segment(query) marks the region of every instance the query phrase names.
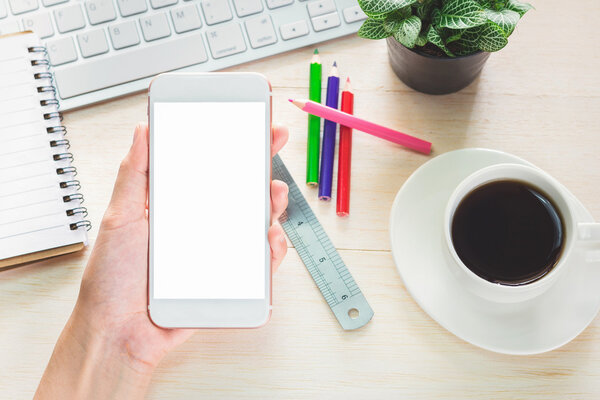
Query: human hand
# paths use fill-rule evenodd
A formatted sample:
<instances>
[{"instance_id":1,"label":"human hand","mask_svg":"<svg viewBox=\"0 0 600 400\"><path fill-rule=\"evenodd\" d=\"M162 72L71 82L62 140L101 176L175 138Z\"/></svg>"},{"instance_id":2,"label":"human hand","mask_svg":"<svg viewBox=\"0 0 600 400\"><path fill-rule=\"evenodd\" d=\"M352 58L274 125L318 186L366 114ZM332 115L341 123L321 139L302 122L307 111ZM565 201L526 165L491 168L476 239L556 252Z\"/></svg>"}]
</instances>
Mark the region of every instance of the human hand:
<instances>
[{"instance_id":1,"label":"human hand","mask_svg":"<svg viewBox=\"0 0 600 400\"><path fill-rule=\"evenodd\" d=\"M148 229L147 206L148 176L148 126L140 123L136 128L133 143L129 152L121 164L110 203L104 216L93 251L83 275L80 292L74 311L62 334L36 395L43 399L45 393L63 394L45 390L58 374L64 373L65 365L73 364L70 358L81 359L81 363L88 364L92 361L78 353L72 354L73 350L79 348L85 352L103 358L99 363L109 375L106 379L125 385L124 376L139 386L137 391L128 393L128 398L136 397L135 393L144 392L151 373L162 357L176 346L189 338L195 331L190 329L164 329L156 326L149 320L147 308ZM279 266L288 249L281 225L275 224L270 227L268 235L271 250L273 271ZM272 181L271 186L272 221L276 221L286 208L288 189L286 184L280 181ZM273 136L272 155L276 154L288 140L288 131L286 127L275 126L272 132ZM103 386L95 390L108 389L111 385L101 381L95 384ZM81 390L85 390L85 383L76 382ZM86 392L80 394L82 398L90 398ZM120 389L132 390L131 386ZM96 390L95 396L101 397Z\"/></svg>"}]
</instances>

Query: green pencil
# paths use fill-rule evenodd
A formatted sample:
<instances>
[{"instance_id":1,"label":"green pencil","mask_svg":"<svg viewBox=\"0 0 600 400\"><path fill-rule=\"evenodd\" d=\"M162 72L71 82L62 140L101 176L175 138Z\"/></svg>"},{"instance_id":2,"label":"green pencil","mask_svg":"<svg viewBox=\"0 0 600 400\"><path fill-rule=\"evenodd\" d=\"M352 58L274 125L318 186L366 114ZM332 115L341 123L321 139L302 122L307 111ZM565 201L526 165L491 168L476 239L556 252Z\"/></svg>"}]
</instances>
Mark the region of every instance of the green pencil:
<instances>
[{"instance_id":1,"label":"green pencil","mask_svg":"<svg viewBox=\"0 0 600 400\"><path fill-rule=\"evenodd\" d=\"M308 186L315 187L318 185L319 164L320 154L320 117L308 114L308 130L307 153L307 163L306 182ZM322 69L318 49L315 49L311 62L310 68L309 99L318 103L321 103L321 91Z\"/></svg>"}]
</instances>

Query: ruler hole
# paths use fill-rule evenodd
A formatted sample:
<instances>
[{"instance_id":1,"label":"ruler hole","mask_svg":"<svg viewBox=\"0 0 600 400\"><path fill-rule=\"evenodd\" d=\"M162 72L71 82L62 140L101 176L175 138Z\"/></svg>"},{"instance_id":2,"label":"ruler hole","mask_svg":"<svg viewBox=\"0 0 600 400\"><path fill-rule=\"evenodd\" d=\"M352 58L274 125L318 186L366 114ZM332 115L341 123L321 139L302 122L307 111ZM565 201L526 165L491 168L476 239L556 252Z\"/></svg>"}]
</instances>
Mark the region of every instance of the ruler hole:
<instances>
[{"instance_id":1,"label":"ruler hole","mask_svg":"<svg viewBox=\"0 0 600 400\"><path fill-rule=\"evenodd\" d=\"M348 315L351 319L355 319L359 317L359 313L358 309L354 308L352 308L348 311Z\"/></svg>"}]
</instances>

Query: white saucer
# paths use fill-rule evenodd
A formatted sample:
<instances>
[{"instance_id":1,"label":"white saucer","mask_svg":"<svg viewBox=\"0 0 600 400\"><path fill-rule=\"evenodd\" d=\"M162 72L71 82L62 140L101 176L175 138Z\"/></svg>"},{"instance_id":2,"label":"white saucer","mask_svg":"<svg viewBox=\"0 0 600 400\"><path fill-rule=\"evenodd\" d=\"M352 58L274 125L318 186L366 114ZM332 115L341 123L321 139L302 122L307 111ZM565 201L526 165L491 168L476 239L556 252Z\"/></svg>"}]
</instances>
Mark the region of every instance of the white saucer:
<instances>
[{"instance_id":1,"label":"white saucer","mask_svg":"<svg viewBox=\"0 0 600 400\"><path fill-rule=\"evenodd\" d=\"M497 151L482 149L464 149L443 154L429 161L412 174L397 194L391 211L391 246L395 263L408 291L423 310L442 326L467 342L494 352L510 354L537 354L555 349L571 341L588 326L600 309L600 266L582 263L584 255L579 251L573 251L567 262L575 264L552 287L538 297L522 303L508 304L495 303L480 298L461 286L452 271L456 265L449 265L443 234L443 218L447 200L459 182L475 171L485 167L501 163L531 164L515 156ZM571 195L580 222L593 222L593 218L575 197Z\"/></svg>"}]
</instances>

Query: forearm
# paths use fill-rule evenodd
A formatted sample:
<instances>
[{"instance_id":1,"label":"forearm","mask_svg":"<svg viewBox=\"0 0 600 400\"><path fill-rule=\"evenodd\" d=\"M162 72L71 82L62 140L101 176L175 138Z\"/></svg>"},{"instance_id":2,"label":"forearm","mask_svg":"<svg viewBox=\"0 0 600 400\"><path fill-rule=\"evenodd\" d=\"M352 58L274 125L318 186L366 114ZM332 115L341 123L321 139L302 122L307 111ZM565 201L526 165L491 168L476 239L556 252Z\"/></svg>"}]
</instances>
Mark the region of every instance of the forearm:
<instances>
[{"instance_id":1,"label":"forearm","mask_svg":"<svg viewBox=\"0 0 600 400\"><path fill-rule=\"evenodd\" d=\"M36 400L50 399L143 399L151 378L152 366L141 363L131 358L126 342L120 343L118 338L95 331L74 311L61 334L39 386L35 395Z\"/></svg>"}]
</instances>

